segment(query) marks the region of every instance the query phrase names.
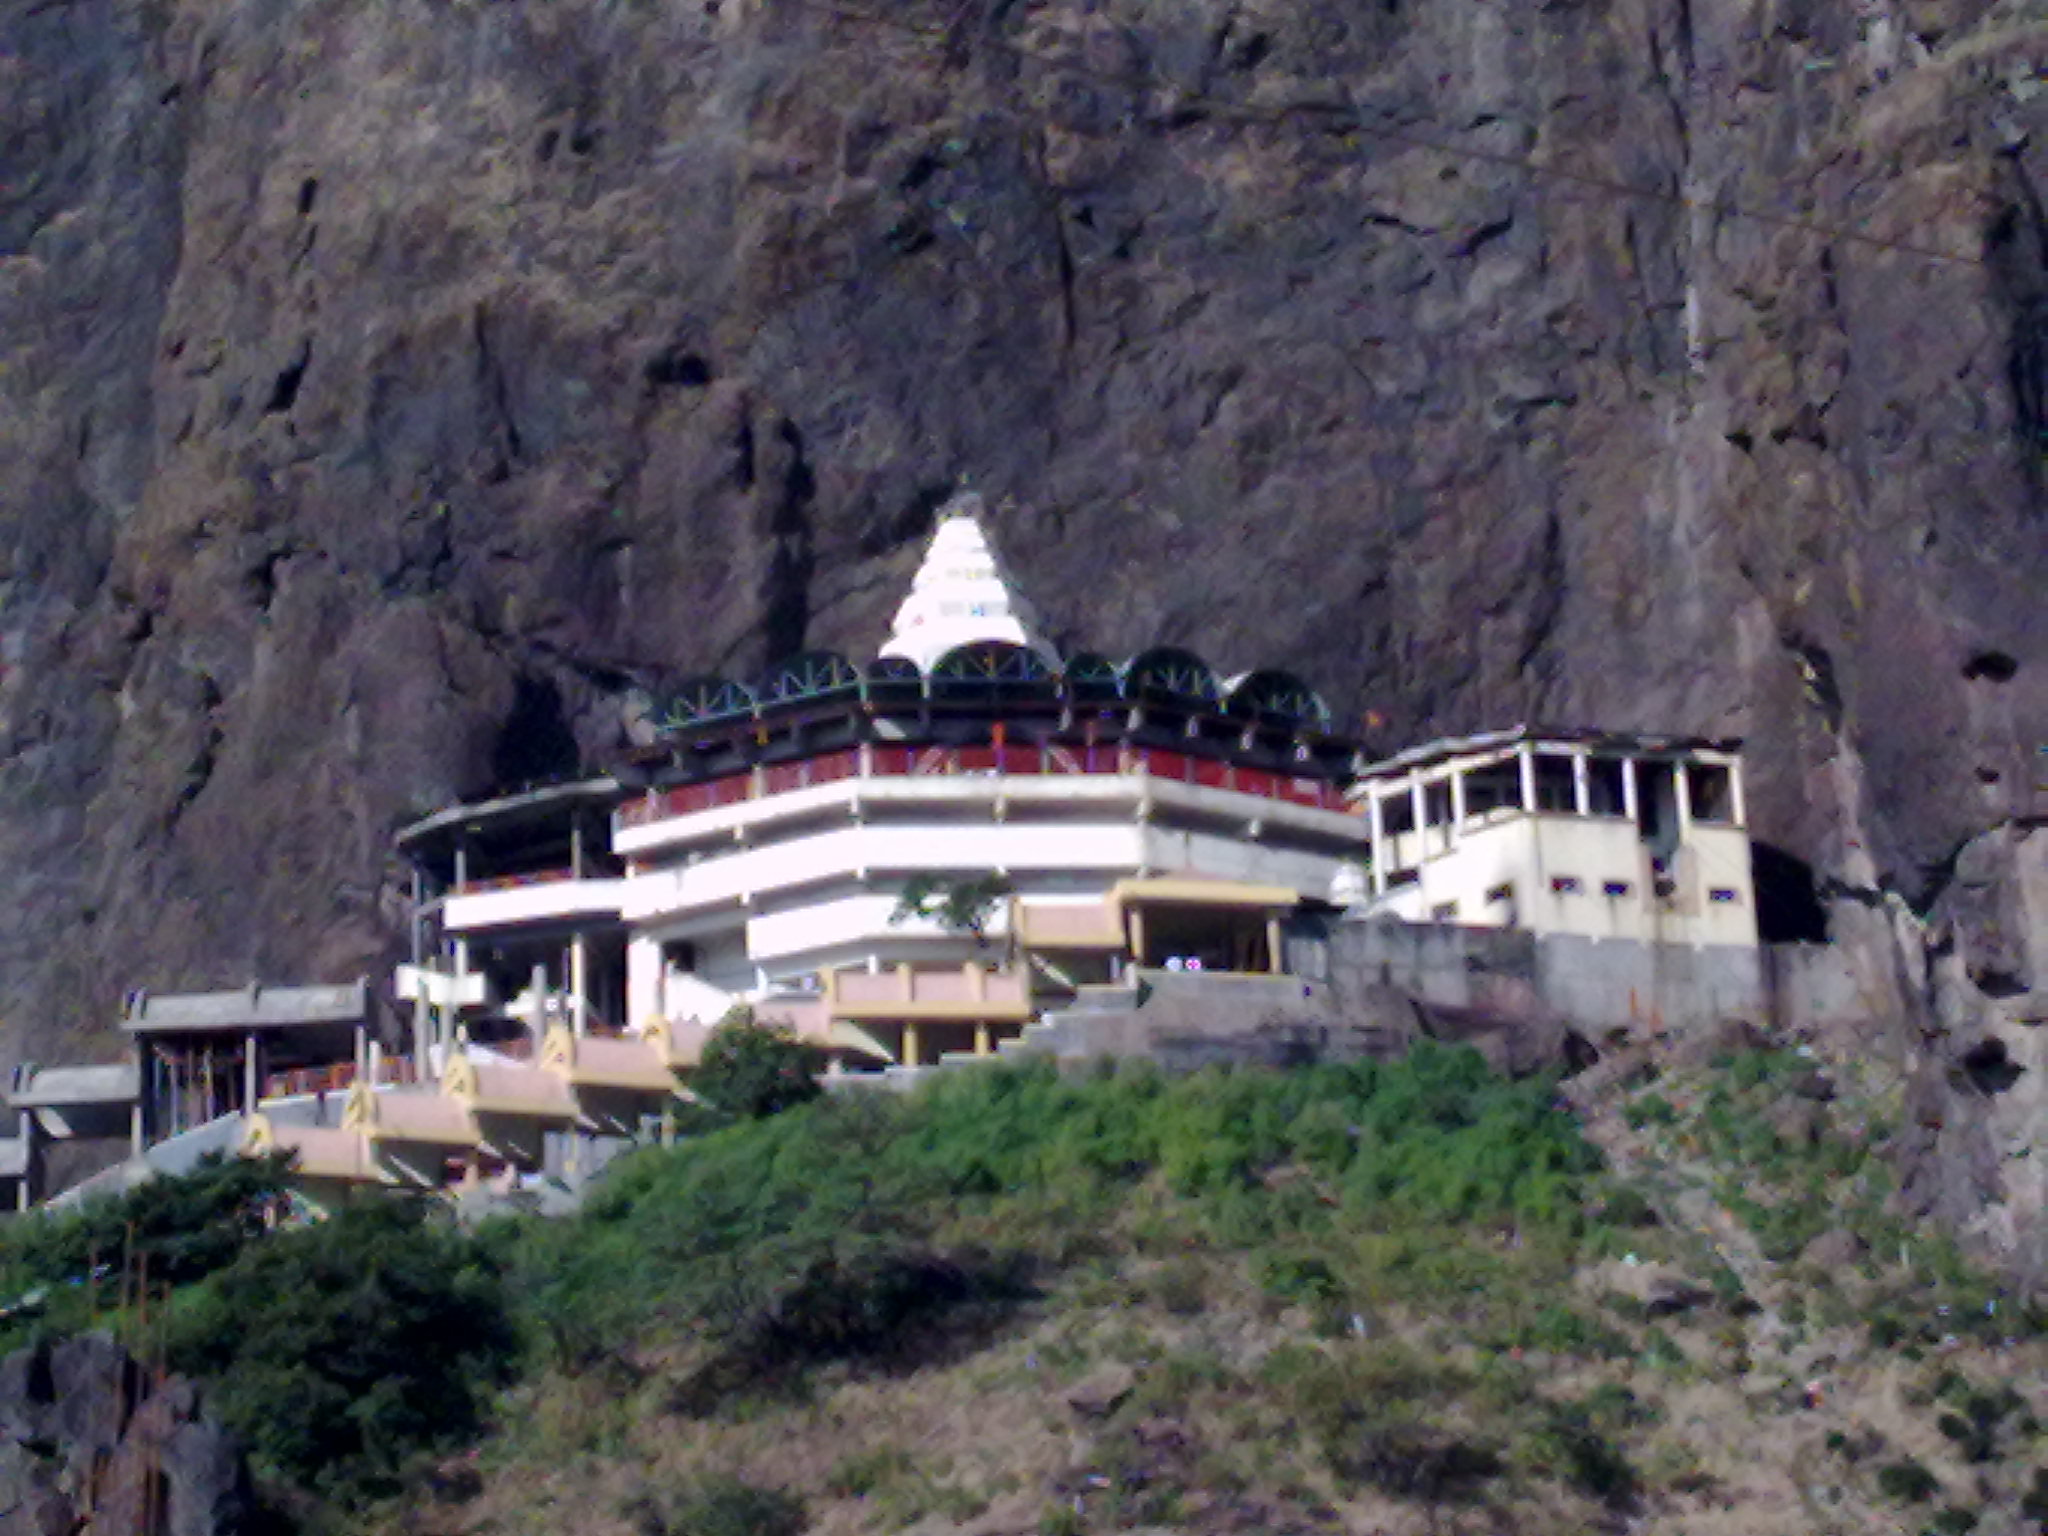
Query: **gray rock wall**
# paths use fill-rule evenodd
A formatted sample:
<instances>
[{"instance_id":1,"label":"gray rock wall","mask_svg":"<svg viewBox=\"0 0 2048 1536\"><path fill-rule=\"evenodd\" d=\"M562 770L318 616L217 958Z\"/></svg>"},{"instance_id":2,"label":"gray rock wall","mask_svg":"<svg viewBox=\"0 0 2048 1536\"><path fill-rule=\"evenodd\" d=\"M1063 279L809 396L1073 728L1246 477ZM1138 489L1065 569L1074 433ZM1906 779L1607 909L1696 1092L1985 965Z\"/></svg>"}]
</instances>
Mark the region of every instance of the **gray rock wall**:
<instances>
[{"instance_id":1,"label":"gray rock wall","mask_svg":"<svg viewBox=\"0 0 2048 1536\"><path fill-rule=\"evenodd\" d=\"M234 1536L250 1527L253 1509L246 1466L233 1438L203 1413L195 1388L181 1379L155 1380L108 1335L94 1334L19 1351L0 1361L0 1532L7 1536L127 1536L148 1530L167 1536Z\"/></svg>"}]
</instances>

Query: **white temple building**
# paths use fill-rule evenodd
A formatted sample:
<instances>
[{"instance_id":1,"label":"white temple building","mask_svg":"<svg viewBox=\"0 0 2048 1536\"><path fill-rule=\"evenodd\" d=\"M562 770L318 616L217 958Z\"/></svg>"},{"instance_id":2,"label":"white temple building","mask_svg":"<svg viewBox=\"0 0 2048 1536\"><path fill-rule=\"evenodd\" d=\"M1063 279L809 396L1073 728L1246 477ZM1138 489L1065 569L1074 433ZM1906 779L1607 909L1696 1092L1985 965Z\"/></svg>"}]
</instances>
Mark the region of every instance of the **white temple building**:
<instances>
[{"instance_id":1,"label":"white temple building","mask_svg":"<svg viewBox=\"0 0 2048 1536\"><path fill-rule=\"evenodd\" d=\"M399 844L416 869L415 961L399 975L422 1051L462 1030L537 1035L552 1022L602 1033L712 1024L738 1004L787 1021L848 1066L914 1065L949 1051L987 1052L1037 1014L1141 966L1252 972L1283 969L1283 928L1304 903L1403 919L1705 944L1756 943L1738 760L1732 744L1522 731L1436 743L1376 764L1330 729L1327 707L1299 678L1265 669L1225 679L1188 651L1154 648L1120 663L1056 650L985 533L977 497L959 496L943 514L890 634L868 664L820 651L789 660L755 684L701 677L668 690L654 718L657 738L602 779L449 810L405 830ZM910 910L906 892L980 896L950 923Z\"/></svg>"}]
</instances>

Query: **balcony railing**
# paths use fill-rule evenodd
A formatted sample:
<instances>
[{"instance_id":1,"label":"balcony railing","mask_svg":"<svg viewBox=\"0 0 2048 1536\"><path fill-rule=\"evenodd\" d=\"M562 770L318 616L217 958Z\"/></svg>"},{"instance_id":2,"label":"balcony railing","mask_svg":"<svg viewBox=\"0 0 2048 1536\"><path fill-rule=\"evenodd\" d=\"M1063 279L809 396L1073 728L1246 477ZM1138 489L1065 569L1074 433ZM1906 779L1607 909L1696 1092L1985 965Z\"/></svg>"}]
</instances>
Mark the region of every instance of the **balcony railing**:
<instances>
[{"instance_id":1,"label":"balcony railing","mask_svg":"<svg viewBox=\"0 0 2048 1536\"><path fill-rule=\"evenodd\" d=\"M1256 796L1285 804L1349 814L1351 810L1339 788L1319 779L1285 775L1155 748L1103 745L1089 746L917 748L879 745L817 756L799 762L774 765L646 795L619 808L620 826L630 828L849 779L979 776L1100 776L1133 775Z\"/></svg>"},{"instance_id":2,"label":"balcony railing","mask_svg":"<svg viewBox=\"0 0 2048 1536\"><path fill-rule=\"evenodd\" d=\"M261 1097L266 1100L304 1096L325 1092L345 1092L353 1086L360 1074L353 1061L270 1074L266 1076ZM412 1085L422 1080L414 1059L407 1055L388 1055L381 1058L374 1080L375 1085Z\"/></svg>"}]
</instances>

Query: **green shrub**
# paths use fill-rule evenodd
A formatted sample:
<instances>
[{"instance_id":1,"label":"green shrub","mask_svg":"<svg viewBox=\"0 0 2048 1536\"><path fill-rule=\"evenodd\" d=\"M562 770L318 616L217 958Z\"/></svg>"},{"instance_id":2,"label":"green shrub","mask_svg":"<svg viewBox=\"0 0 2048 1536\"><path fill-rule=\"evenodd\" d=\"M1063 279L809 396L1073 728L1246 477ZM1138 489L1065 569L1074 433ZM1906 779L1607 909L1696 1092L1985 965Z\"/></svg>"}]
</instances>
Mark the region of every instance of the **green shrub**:
<instances>
[{"instance_id":1,"label":"green shrub","mask_svg":"<svg viewBox=\"0 0 2048 1536\"><path fill-rule=\"evenodd\" d=\"M1668 1099L1659 1093L1649 1093L1631 1102L1626 1111L1627 1122L1632 1128L1640 1129L1646 1126L1669 1126L1675 1124L1678 1118L1678 1112Z\"/></svg>"},{"instance_id":2,"label":"green shrub","mask_svg":"<svg viewBox=\"0 0 2048 1536\"><path fill-rule=\"evenodd\" d=\"M807 1526L803 1501L784 1490L758 1486L730 1476L715 1476L655 1489L628 1500L624 1511L643 1536L800 1536Z\"/></svg>"},{"instance_id":3,"label":"green shrub","mask_svg":"<svg viewBox=\"0 0 2048 1536\"><path fill-rule=\"evenodd\" d=\"M860 1452L851 1453L839 1459L826 1475L825 1486L827 1492L837 1497L868 1497L888 1485L910 1476L915 1468L910 1454L895 1446L883 1446Z\"/></svg>"},{"instance_id":4,"label":"green shrub","mask_svg":"<svg viewBox=\"0 0 2048 1536\"><path fill-rule=\"evenodd\" d=\"M762 1119L818 1097L821 1091L815 1077L821 1065L816 1051L796 1039L787 1029L755 1022L750 1014L740 1014L718 1024L705 1043L700 1062L690 1080L692 1093L719 1111L743 1119Z\"/></svg>"},{"instance_id":5,"label":"green shrub","mask_svg":"<svg viewBox=\"0 0 2048 1536\"><path fill-rule=\"evenodd\" d=\"M1909 1458L1881 1466L1877 1472L1878 1488L1885 1496L1901 1503L1925 1503L1941 1490L1942 1486L1938 1478L1916 1460Z\"/></svg>"},{"instance_id":6,"label":"green shrub","mask_svg":"<svg viewBox=\"0 0 2048 1536\"><path fill-rule=\"evenodd\" d=\"M222 1419L241 1436L261 1470L332 1495L391 1489L408 1463L421 1451L463 1443L476 1433L488 1394L507 1375L515 1350L500 1279L453 1224L421 1203L380 1199L344 1206L330 1220L248 1247L234 1263L180 1297L172 1316L169 1354L174 1368L204 1378Z\"/></svg>"},{"instance_id":7,"label":"green shrub","mask_svg":"<svg viewBox=\"0 0 2048 1536\"><path fill-rule=\"evenodd\" d=\"M8 1228L3 1251L10 1270L30 1283L59 1284L83 1282L95 1264L118 1271L125 1256L139 1267L145 1263L152 1285L186 1285L233 1263L248 1244L260 1237L287 1184L288 1155L249 1159L209 1154L188 1174L154 1178L119 1193L86 1199L77 1210L41 1212Z\"/></svg>"}]
</instances>

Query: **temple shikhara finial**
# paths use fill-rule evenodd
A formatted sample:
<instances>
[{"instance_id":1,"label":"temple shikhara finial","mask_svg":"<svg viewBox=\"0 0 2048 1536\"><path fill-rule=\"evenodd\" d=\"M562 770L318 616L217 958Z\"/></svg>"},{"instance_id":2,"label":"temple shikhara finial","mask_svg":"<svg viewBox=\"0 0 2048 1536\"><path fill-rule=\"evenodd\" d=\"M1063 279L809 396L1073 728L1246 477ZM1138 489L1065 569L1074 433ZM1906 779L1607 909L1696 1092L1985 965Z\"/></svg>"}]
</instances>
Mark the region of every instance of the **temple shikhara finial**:
<instances>
[{"instance_id":1,"label":"temple shikhara finial","mask_svg":"<svg viewBox=\"0 0 2048 1536\"><path fill-rule=\"evenodd\" d=\"M1030 649L1055 669L1061 664L1057 652L1043 636L1035 610L1018 589L981 523L987 509L979 493L962 489L943 508L924 559L900 608L880 657L909 660L928 673L940 658L961 646L992 642Z\"/></svg>"}]
</instances>

